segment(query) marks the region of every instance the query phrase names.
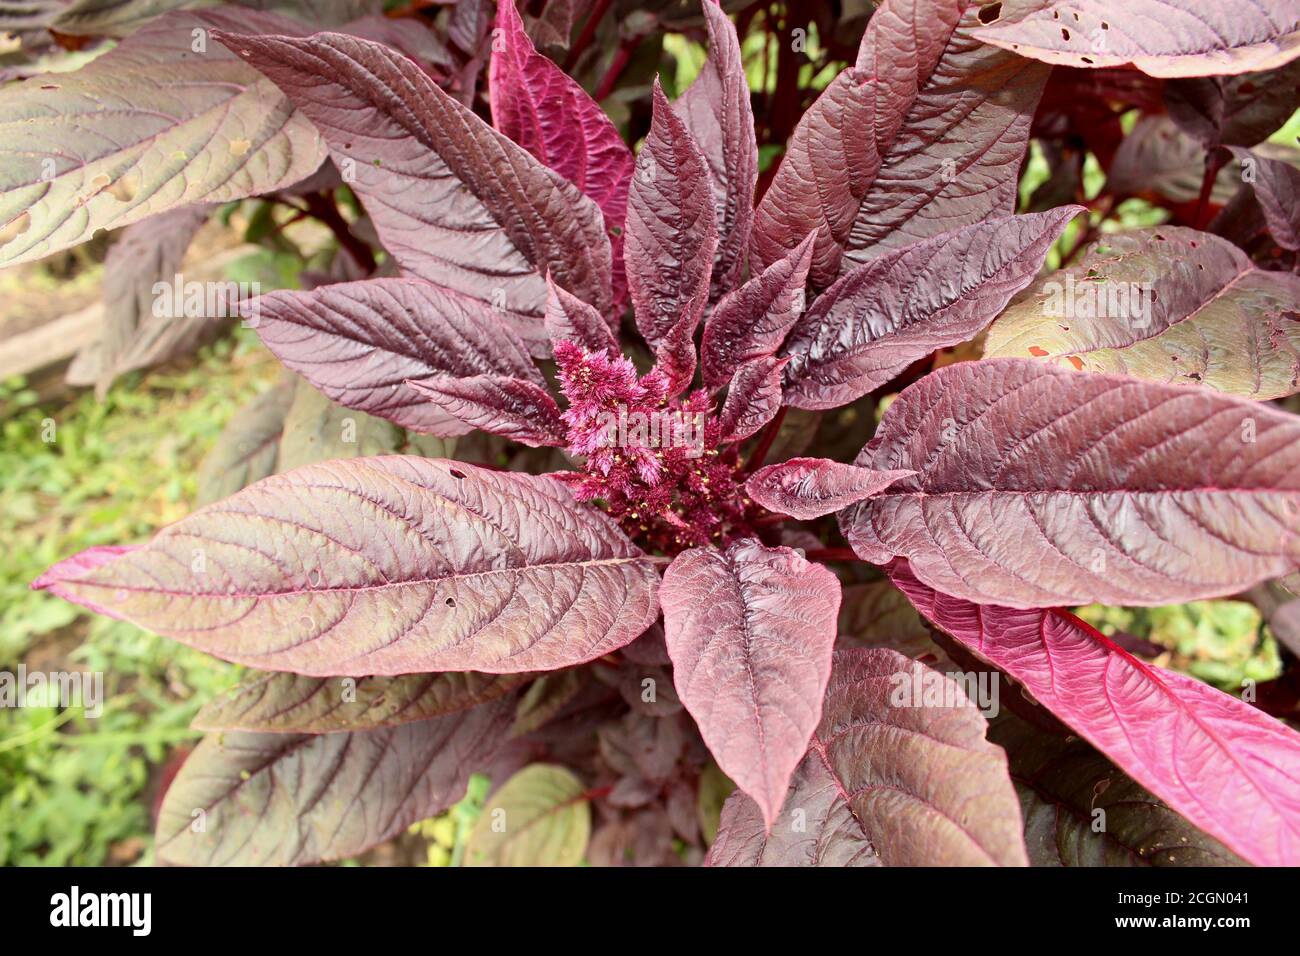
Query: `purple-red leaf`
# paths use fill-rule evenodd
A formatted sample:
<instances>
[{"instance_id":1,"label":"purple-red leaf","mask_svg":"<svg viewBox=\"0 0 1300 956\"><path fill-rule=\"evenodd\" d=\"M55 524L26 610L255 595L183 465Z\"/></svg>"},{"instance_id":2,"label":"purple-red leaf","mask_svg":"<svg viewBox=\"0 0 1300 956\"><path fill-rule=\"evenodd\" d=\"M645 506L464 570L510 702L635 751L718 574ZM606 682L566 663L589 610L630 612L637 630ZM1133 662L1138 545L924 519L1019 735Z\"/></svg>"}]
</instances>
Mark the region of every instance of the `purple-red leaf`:
<instances>
[{"instance_id":1,"label":"purple-red leaf","mask_svg":"<svg viewBox=\"0 0 1300 956\"><path fill-rule=\"evenodd\" d=\"M713 178L719 240L712 273L711 294L713 301L736 285L745 263L753 219L753 203L758 171L758 155L750 93L735 27L716 0L702 0L708 34L708 58L688 90L674 106L704 154Z\"/></svg>"},{"instance_id":2,"label":"purple-red leaf","mask_svg":"<svg viewBox=\"0 0 1300 956\"><path fill-rule=\"evenodd\" d=\"M723 551L693 548L677 556L665 573L661 594L667 643L678 693L722 770L758 803L769 828L776 818L794 770L802 759L821 714L821 702L830 673L840 595L839 580L825 567L810 563L788 548L766 548L755 540L742 540Z\"/></svg>"},{"instance_id":3,"label":"purple-red leaf","mask_svg":"<svg viewBox=\"0 0 1300 956\"><path fill-rule=\"evenodd\" d=\"M195 39L214 27L241 25L252 30L295 30L300 24L268 13L228 8L202 12L172 11L81 68L55 77L36 76L0 89L0 129L5 130L0 155L5 171L0 183L0 264L6 266L39 258L88 240L96 231L121 227L163 212L196 203L226 202L287 187L313 173L326 156L319 132L273 85L217 44L206 44L202 52L194 50Z\"/></svg>"},{"instance_id":4,"label":"purple-red leaf","mask_svg":"<svg viewBox=\"0 0 1300 956\"><path fill-rule=\"evenodd\" d=\"M1003 750L986 740L986 720L953 681L891 650L876 648L837 651L821 717L807 754L799 766L776 825L768 830L754 802L738 791L728 799L707 864L713 866L1027 865L1020 811ZM943 704L931 704L930 688L942 690ZM912 687L926 690L918 700Z\"/></svg>"},{"instance_id":5,"label":"purple-red leaf","mask_svg":"<svg viewBox=\"0 0 1300 956\"><path fill-rule=\"evenodd\" d=\"M1038 731L1032 724L1004 713L990 724L989 739L1007 750L1011 777L1017 788L1025 820L1025 838L1031 866L1242 866L1246 863L1211 836L1199 830L1082 739Z\"/></svg>"},{"instance_id":6,"label":"purple-red leaf","mask_svg":"<svg viewBox=\"0 0 1300 956\"><path fill-rule=\"evenodd\" d=\"M774 418L782 403L782 376L789 359L765 356L744 364L733 374L719 417L719 443L725 443L742 441L754 434Z\"/></svg>"},{"instance_id":7,"label":"purple-red leaf","mask_svg":"<svg viewBox=\"0 0 1300 956\"><path fill-rule=\"evenodd\" d=\"M479 375L463 377L436 375L408 383L421 397L447 415L461 423L535 447L566 445L566 429L559 407L544 386L522 379L496 375Z\"/></svg>"},{"instance_id":8,"label":"purple-red leaf","mask_svg":"<svg viewBox=\"0 0 1300 956\"><path fill-rule=\"evenodd\" d=\"M1195 387L1167 385L1113 375L1084 374L1035 360L994 359L949 365L908 388L891 404L856 464L880 470L913 469L918 473L841 513L841 527L860 558L883 565L896 556L908 558L917 577L935 589L976 602L1023 607L1049 607L1093 603L1152 606L1232 594L1294 569L1300 557L1300 419L1273 407Z\"/></svg>"},{"instance_id":9,"label":"purple-red leaf","mask_svg":"<svg viewBox=\"0 0 1300 956\"><path fill-rule=\"evenodd\" d=\"M917 579L904 561L889 569L894 581L935 625L1013 677L1040 703L1113 760L1119 767L1190 820L1247 859L1261 865L1296 865L1300 860L1300 735L1253 707L1185 675L1144 664L1073 615L1061 610L1023 610L977 605L934 591Z\"/></svg>"},{"instance_id":10,"label":"purple-red leaf","mask_svg":"<svg viewBox=\"0 0 1300 956\"><path fill-rule=\"evenodd\" d=\"M1283 160L1264 157L1242 149L1232 149L1233 154L1242 162L1242 169L1252 168L1254 176L1253 189L1269 231L1279 246L1292 251L1300 250L1300 169Z\"/></svg>"},{"instance_id":11,"label":"purple-red leaf","mask_svg":"<svg viewBox=\"0 0 1300 956\"><path fill-rule=\"evenodd\" d=\"M1121 373L1162 382L1195 383L1227 393L1264 400L1289 395L1300 389L1300 276L1259 269L1237 246L1217 236L1190 229L1162 226L1104 237L1073 266L1050 275L1005 311L990 328L983 353L988 357L1038 357L1080 370ZM1279 162L1298 180L1300 173Z\"/></svg>"},{"instance_id":12,"label":"purple-red leaf","mask_svg":"<svg viewBox=\"0 0 1300 956\"><path fill-rule=\"evenodd\" d=\"M809 520L841 510L849 505L875 496L899 480L914 475L914 471L880 471L819 458L794 458L785 462L761 468L746 481L745 490L755 502L773 512L787 514L801 520Z\"/></svg>"},{"instance_id":13,"label":"purple-red leaf","mask_svg":"<svg viewBox=\"0 0 1300 956\"><path fill-rule=\"evenodd\" d=\"M989 220L889 252L848 272L825 292L799 320L782 349L792 360L786 371L786 403L800 408L819 409L844 405L890 381L912 363L934 351L973 339L1036 275L1053 243L1082 207L1067 206L1040 213Z\"/></svg>"},{"instance_id":14,"label":"purple-red leaf","mask_svg":"<svg viewBox=\"0 0 1300 956\"><path fill-rule=\"evenodd\" d=\"M695 369L694 332L708 302L711 268L718 239L710 174L703 155L679 116L673 110L656 79L652 125L639 154L630 193L624 256L637 326L676 386L688 382Z\"/></svg>"},{"instance_id":15,"label":"purple-red leaf","mask_svg":"<svg viewBox=\"0 0 1300 956\"><path fill-rule=\"evenodd\" d=\"M541 321L546 299L546 273L606 314L611 309L610 251L600 210L574 186L438 88L412 61L379 44L335 33L321 33L308 38L230 35L214 31L214 36L271 79L320 130L345 181L360 196L383 244L405 272L488 302L514 317L520 335L543 354L548 350Z\"/></svg>"},{"instance_id":16,"label":"purple-red leaf","mask_svg":"<svg viewBox=\"0 0 1300 956\"><path fill-rule=\"evenodd\" d=\"M1177 77L1240 73L1276 68L1300 55L1300 7L1291 0L1261 3L1250 0L1217 0L1209 5L1201 0L1126 0L1121 5L1109 0L1057 0L1032 5L1027 16L1010 12L1001 22L973 31L980 40L1049 64L1090 68L1132 65L1152 76Z\"/></svg>"},{"instance_id":17,"label":"purple-red leaf","mask_svg":"<svg viewBox=\"0 0 1300 956\"><path fill-rule=\"evenodd\" d=\"M854 264L907 244L1014 211L1019 169L1026 147L1031 118L1049 71L1041 65L983 44L969 33L980 25L978 5L959 0L885 0L873 13L861 43L857 63L835 78L799 123L775 177L757 208L751 250L751 269L770 264L816 229L817 235L812 271L812 284L823 289Z\"/></svg>"},{"instance_id":18,"label":"purple-red leaf","mask_svg":"<svg viewBox=\"0 0 1300 956\"><path fill-rule=\"evenodd\" d=\"M405 381L488 375L525 380L541 390L545 383L518 335L495 313L479 300L417 279L383 278L324 286L310 292L280 291L259 297L245 308L261 339L284 364L300 374L337 403L381 417L418 432L448 436L466 434L474 423L452 416L405 386Z\"/></svg>"},{"instance_id":19,"label":"purple-red leaf","mask_svg":"<svg viewBox=\"0 0 1300 956\"><path fill-rule=\"evenodd\" d=\"M497 7L497 33L493 44L489 92L494 126L577 187L601 208L611 245L613 265L622 273L622 232L635 157L602 109L575 80L535 49L512 0L501 0ZM615 277L615 286L625 282L621 275Z\"/></svg>"},{"instance_id":20,"label":"purple-red leaf","mask_svg":"<svg viewBox=\"0 0 1300 956\"><path fill-rule=\"evenodd\" d=\"M642 554L605 515L578 503L558 480L511 472L494 472L457 462L396 456L321 463L268 478L215 505L208 506L158 533L150 543L97 566L87 566L83 554L53 567L34 585L230 660L265 669L323 676L365 676L456 670L508 673L573 666L608 653L641 635L657 616L656 561Z\"/></svg>"},{"instance_id":21,"label":"purple-red leaf","mask_svg":"<svg viewBox=\"0 0 1300 956\"><path fill-rule=\"evenodd\" d=\"M548 278L548 298L544 320L546 332L553 345L563 341L572 341L592 352L613 351L618 353L618 343L608 322L592 307L566 291Z\"/></svg>"},{"instance_id":22,"label":"purple-red leaf","mask_svg":"<svg viewBox=\"0 0 1300 956\"><path fill-rule=\"evenodd\" d=\"M310 677L287 673L253 673L234 689L209 701L190 724L198 730L314 734L369 730L415 722L462 711L505 695L534 676L530 674L488 675L468 671L386 677L340 678Z\"/></svg>"},{"instance_id":23,"label":"purple-red leaf","mask_svg":"<svg viewBox=\"0 0 1300 956\"><path fill-rule=\"evenodd\" d=\"M720 388L747 363L775 354L804 311L806 280L811 261L813 237L811 233L800 244L741 286L725 295L709 315L705 323L701 349L701 368L705 384L712 389Z\"/></svg>"},{"instance_id":24,"label":"purple-red leaf","mask_svg":"<svg viewBox=\"0 0 1300 956\"><path fill-rule=\"evenodd\" d=\"M1296 109L1297 85L1300 81L1300 61L1294 61L1277 70L1223 77L1211 76L1171 80L1164 85L1163 94L1169 116L1183 129L1207 147L1226 145L1251 147L1265 139L1282 126Z\"/></svg>"},{"instance_id":25,"label":"purple-red leaf","mask_svg":"<svg viewBox=\"0 0 1300 956\"><path fill-rule=\"evenodd\" d=\"M195 502L200 505L210 504L274 473L287 416L293 404L296 388L293 376L284 372L282 380L234 413L200 465L197 477L198 490Z\"/></svg>"},{"instance_id":26,"label":"purple-red leaf","mask_svg":"<svg viewBox=\"0 0 1300 956\"><path fill-rule=\"evenodd\" d=\"M470 775L488 763L503 740L511 709L509 701L497 700L464 712L383 729L313 735L235 732L210 735L191 754L168 789L159 814L156 838L159 861L183 865L301 865L349 857L402 832L411 823L441 812L463 796Z\"/></svg>"}]
</instances>

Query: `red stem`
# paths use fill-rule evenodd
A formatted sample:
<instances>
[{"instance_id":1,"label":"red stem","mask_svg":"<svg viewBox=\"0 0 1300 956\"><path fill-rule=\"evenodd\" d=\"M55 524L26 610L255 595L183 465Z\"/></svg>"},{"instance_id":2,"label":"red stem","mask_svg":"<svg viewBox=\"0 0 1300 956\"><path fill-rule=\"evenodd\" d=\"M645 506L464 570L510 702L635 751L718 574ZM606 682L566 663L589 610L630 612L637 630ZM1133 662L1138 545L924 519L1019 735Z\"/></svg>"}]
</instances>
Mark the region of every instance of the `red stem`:
<instances>
[{"instance_id":1,"label":"red stem","mask_svg":"<svg viewBox=\"0 0 1300 956\"><path fill-rule=\"evenodd\" d=\"M374 255L368 245L355 236L330 197L320 193L304 196L309 214L323 223L329 228L341 246L346 249L368 274L373 273L376 267Z\"/></svg>"},{"instance_id":2,"label":"red stem","mask_svg":"<svg viewBox=\"0 0 1300 956\"><path fill-rule=\"evenodd\" d=\"M600 81L593 96L596 101L603 101L612 91L615 85L631 59L634 50L639 42L639 38L632 38L623 41L616 52L606 72Z\"/></svg>"},{"instance_id":3,"label":"red stem","mask_svg":"<svg viewBox=\"0 0 1300 956\"><path fill-rule=\"evenodd\" d=\"M576 64L580 56L590 43L594 36L598 25L610 6L612 0L598 0L597 3L578 38L570 49L564 63L565 72L570 72Z\"/></svg>"},{"instance_id":4,"label":"red stem","mask_svg":"<svg viewBox=\"0 0 1300 956\"><path fill-rule=\"evenodd\" d=\"M787 410L787 406L782 406L768 426L759 444L755 449L745 468L745 472L752 472L761 467L781 426Z\"/></svg>"},{"instance_id":5,"label":"red stem","mask_svg":"<svg viewBox=\"0 0 1300 956\"><path fill-rule=\"evenodd\" d=\"M1209 219L1209 201L1215 180L1220 170L1224 164L1224 160L1217 150L1212 150L1206 157L1204 175L1197 201L1194 223L1195 228L1203 230L1207 227Z\"/></svg>"},{"instance_id":6,"label":"red stem","mask_svg":"<svg viewBox=\"0 0 1300 956\"><path fill-rule=\"evenodd\" d=\"M810 549L805 552L805 556L808 560L827 561L857 562L862 560L848 547L834 547L832 548Z\"/></svg>"}]
</instances>

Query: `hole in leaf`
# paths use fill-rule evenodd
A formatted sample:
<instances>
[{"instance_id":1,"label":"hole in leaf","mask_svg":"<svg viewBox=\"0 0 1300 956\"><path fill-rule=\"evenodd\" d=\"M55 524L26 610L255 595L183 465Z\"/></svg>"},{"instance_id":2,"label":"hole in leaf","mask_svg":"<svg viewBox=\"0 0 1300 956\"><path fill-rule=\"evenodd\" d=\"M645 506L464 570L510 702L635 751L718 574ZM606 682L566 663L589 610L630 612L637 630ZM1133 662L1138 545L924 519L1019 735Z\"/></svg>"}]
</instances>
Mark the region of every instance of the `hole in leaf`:
<instances>
[{"instance_id":1,"label":"hole in leaf","mask_svg":"<svg viewBox=\"0 0 1300 956\"><path fill-rule=\"evenodd\" d=\"M1073 356L1069 356L1069 360L1073 366L1078 371L1083 371L1084 367L1084 362L1080 357L1071 355Z\"/></svg>"},{"instance_id":2,"label":"hole in leaf","mask_svg":"<svg viewBox=\"0 0 1300 956\"><path fill-rule=\"evenodd\" d=\"M466 477L464 473L457 469L454 468L449 470L452 477L462 480Z\"/></svg>"},{"instance_id":3,"label":"hole in leaf","mask_svg":"<svg viewBox=\"0 0 1300 956\"><path fill-rule=\"evenodd\" d=\"M1069 30L1063 27L1061 31L1062 36L1065 41L1070 41L1070 35Z\"/></svg>"},{"instance_id":4,"label":"hole in leaf","mask_svg":"<svg viewBox=\"0 0 1300 956\"><path fill-rule=\"evenodd\" d=\"M1028 350L1030 354L1039 357L1043 357L1049 355L1048 351L1037 346L1030 346Z\"/></svg>"},{"instance_id":5,"label":"hole in leaf","mask_svg":"<svg viewBox=\"0 0 1300 956\"><path fill-rule=\"evenodd\" d=\"M456 601L454 597L449 597L445 599L445 605L449 608L453 608L453 609L457 606Z\"/></svg>"},{"instance_id":6,"label":"hole in leaf","mask_svg":"<svg viewBox=\"0 0 1300 956\"><path fill-rule=\"evenodd\" d=\"M995 21L1000 17L1001 5L1000 1L982 6L979 10L977 16L981 23L989 24Z\"/></svg>"},{"instance_id":7,"label":"hole in leaf","mask_svg":"<svg viewBox=\"0 0 1300 956\"><path fill-rule=\"evenodd\" d=\"M1088 64L1093 64L1094 61L1090 57L1082 56L1081 61Z\"/></svg>"}]
</instances>

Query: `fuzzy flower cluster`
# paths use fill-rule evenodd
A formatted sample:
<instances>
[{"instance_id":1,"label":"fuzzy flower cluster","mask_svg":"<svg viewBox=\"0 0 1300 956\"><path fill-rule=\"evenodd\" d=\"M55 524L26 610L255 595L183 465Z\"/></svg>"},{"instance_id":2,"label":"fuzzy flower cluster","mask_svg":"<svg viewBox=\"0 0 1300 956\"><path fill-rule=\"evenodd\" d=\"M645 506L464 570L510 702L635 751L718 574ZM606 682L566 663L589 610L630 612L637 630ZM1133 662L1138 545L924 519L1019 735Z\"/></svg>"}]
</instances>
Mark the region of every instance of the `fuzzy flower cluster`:
<instances>
[{"instance_id":1,"label":"fuzzy flower cluster","mask_svg":"<svg viewBox=\"0 0 1300 956\"><path fill-rule=\"evenodd\" d=\"M561 389L570 406L562 415L568 429L569 452L586 459L585 472L574 476L576 495L583 500L600 500L628 534L654 549L672 553L687 547L725 543L734 537L751 533L750 521L757 508L745 497L737 447L718 448L719 427L706 392L700 389L682 398L669 397L669 378L657 368L640 377L628 358L588 350L571 342L560 342L555 349ZM699 421L702 433L695 442L685 442L668 425L650 431L650 438L616 426L628 422L680 424Z\"/></svg>"}]
</instances>

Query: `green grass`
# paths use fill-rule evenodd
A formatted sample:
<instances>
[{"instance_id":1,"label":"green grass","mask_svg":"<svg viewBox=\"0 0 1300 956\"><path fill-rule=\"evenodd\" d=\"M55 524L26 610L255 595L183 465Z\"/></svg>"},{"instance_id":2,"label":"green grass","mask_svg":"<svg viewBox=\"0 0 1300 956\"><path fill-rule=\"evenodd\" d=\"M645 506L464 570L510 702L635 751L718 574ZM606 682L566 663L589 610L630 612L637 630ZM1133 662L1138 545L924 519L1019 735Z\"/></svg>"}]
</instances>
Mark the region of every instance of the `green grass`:
<instances>
[{"instance_id":1,"label":"green grass","mask_svg":"<svg viewBox=\"0 0 1300 956\"><path fill-rule=\"evenodd\" d=\"M101 405L88 392L65 404L42 405L17 382L0 386L0 403L10 414L0 425L0 531L7 546L0 552L0 670L62 670L104 673L105 701L102 716L90 720L77 708L29 707L0 709L0 864L99 864L149 861L152 841L149 799L157 786L157 770L173 749L199 736L187 727L199 705L234 681L235 668L129 625L89 615L56 597L28 589L31 581L52 563L89 546L139 541L191 511L197 467L230 416L279 375L278 366L248 331L204 349L188 367L125 377Z\"/></svg>"}]
</instances>

